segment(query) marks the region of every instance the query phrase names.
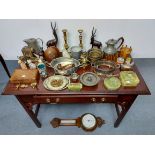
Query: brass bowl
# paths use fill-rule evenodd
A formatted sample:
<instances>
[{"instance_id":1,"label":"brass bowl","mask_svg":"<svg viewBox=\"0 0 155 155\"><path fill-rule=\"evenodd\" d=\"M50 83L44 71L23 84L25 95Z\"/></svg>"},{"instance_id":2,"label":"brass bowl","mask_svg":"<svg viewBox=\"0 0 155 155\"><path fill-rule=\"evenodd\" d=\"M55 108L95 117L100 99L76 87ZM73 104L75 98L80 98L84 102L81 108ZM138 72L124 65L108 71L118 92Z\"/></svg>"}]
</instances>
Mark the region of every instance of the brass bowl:
<instances>
[{"instance_id":1,"label":"brass bowl","mask_svg":"<svg viewBox=\"0 0 155 155\"><path fill-rule=\"evenodd\" d=\"M111 74L116 70L116 66L115 62L111 61L103 60L99 60L101 61L97 61L93 63L93 67L95 68L95 72L101 75ZM106 68L101 68L101 66L105 67Z\"/></svg>"},{"instance_id":2,"label":"brass bowl","mask_svg":"<svg viewBox=\"0 0 155 155\"><path fill-rule=\"evenodd\" d=\"M100 49L96 48L93 48L89 50L88 53L88 59L90 62L94 62L103 58L103 53Z\"/></svg>"},{"instance_id":3,"label":"brass bowl","mask_svg":"<svg viewBox=\"0 0 155 155\"><path fill-rule=\"evenodd\" d=\"M72 58L60 57L58 58L57 58L53 60L52 61L50 64L50 66L54 69L56 74L65 75L70 75L75 72L76 72L76 71L80 66L80 62L77 60ZM74 66L68 69L60 70L58 66L60 65L58 64L64 65L68 65L73 64Z\"/></svg>"}]
</instances>

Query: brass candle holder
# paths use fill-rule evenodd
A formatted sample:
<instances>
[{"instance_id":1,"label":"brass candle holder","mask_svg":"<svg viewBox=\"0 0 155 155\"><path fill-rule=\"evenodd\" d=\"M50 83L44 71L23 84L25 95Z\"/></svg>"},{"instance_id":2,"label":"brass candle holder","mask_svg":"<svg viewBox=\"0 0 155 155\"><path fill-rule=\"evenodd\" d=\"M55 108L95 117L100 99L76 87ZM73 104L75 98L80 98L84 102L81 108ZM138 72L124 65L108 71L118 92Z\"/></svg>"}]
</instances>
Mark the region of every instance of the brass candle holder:
<instances>
[{"instance_id":1,"label":"brass candle holder","mask_svg":"<svg viewBox=\"0 0 155 155\"><path fill-rule=\"evenodd\" d=\"M83 44L82 41L83 35L82 37L83 30L81 29L78 30L79 34L79 41L80 41L79 45L82 49L83 48Z\"/></svg>"},{"instance_id":2,"label":"brass candle holder","mask_svg":"<svg viewBox=\"0 0 155 155\"><path fill-rule=\"evenodd\" d=\"M64 48L67 50L69 47L67 41L67 29L63 29L62 32L63 32L64 42Z\"/></svg>"}]
</instances>

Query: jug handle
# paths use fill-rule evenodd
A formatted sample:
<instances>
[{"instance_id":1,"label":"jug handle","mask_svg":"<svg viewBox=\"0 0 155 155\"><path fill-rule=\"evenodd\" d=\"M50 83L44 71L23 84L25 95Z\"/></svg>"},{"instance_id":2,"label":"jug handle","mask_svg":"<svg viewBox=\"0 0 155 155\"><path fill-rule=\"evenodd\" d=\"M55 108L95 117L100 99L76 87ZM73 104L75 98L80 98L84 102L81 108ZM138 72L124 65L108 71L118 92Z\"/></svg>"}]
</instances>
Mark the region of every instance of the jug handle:
<instances>
[{"instance_id":1,"label":"jug handle","mask_svg":"<svg viewBox=\"0 0 155 155\"><path fill-rule=\"evenodd\" d=\"M37 38L37 40L40 40L42 45L42 49L43 47L43 40L41 38Z\"/></svg>"},{"instance_id":2,"label":"jug handle","mask_svg":"<svg viewBox=\"0 0 155 155\"><path fill-rule=\"evenodd\" d=\"M121 39L121 42L119 46L116 48L119 49L124 42L124 38L122 37L121 37L117 40L117 44Z\"/></svg>"}]
</instances>

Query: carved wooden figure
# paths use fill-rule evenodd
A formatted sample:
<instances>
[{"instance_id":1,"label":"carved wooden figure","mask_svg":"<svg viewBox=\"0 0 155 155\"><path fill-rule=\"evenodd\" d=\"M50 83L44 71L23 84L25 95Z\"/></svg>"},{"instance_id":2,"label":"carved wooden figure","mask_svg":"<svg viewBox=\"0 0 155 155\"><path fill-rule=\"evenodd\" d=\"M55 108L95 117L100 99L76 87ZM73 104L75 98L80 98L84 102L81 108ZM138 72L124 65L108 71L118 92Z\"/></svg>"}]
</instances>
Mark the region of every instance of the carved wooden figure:
<instances>
[{"instance_id":1,"label":"carved wooden figure","mask_svg":"<svg viewBox=\"0 0 155 155\"><path fill-rule=\"evenodd\" d=\"M90 44L92 44L92 48L95 46L99 48L101 48L102 44L100 41L95 40L95 35L96 37L95 33L96 35L96 29L94 29L94 26L92 32L91 40Z\"/></svg>"},{"instance_id":2,"label":"carved wooden figure","mask_svg":"<svg viewBox=\"0 0 155 155\"><path fill-rule=\"evenodd\" d=\"M51 40L50 40L46 43L47 47L54 46L56 47L58 42L58 37L56 32L57 26L56 25L56 21L54 26L54 28L51 21L51 29L52 27L53 34L55 38Z\"/></svg>"}]
</instances>

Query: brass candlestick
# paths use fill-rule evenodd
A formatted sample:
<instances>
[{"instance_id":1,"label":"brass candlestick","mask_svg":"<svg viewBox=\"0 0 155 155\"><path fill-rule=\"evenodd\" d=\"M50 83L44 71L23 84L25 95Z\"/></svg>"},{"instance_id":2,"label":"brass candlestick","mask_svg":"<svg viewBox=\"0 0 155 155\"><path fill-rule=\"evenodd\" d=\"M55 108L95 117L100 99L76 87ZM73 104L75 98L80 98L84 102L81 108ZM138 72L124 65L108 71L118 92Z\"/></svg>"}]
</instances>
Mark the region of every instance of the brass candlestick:
<instances>
[{"instance_id":1,"label":"brass candlestick","mask_svg":"<svg viewBox=\"0 0 155 155\"><path fill-rule=\"evenodd\" d=\"M63 29L62 32L63 32L64 42L64 48L67 50L69 47L67 41L67 29Z\"/></svg>"},{"instance_id":2,"label":"brass candlestick","mask_svg":"<svg viewBox=\"0 0 155 155\"><path fill-rule=\"evenodd\" d=\"M82 49L83 47L82 39L83 35L82 37L83 30L81 29L78 30L79 34L79 41L80 41L79 45Z\"/></svg>"}]
</instances>

